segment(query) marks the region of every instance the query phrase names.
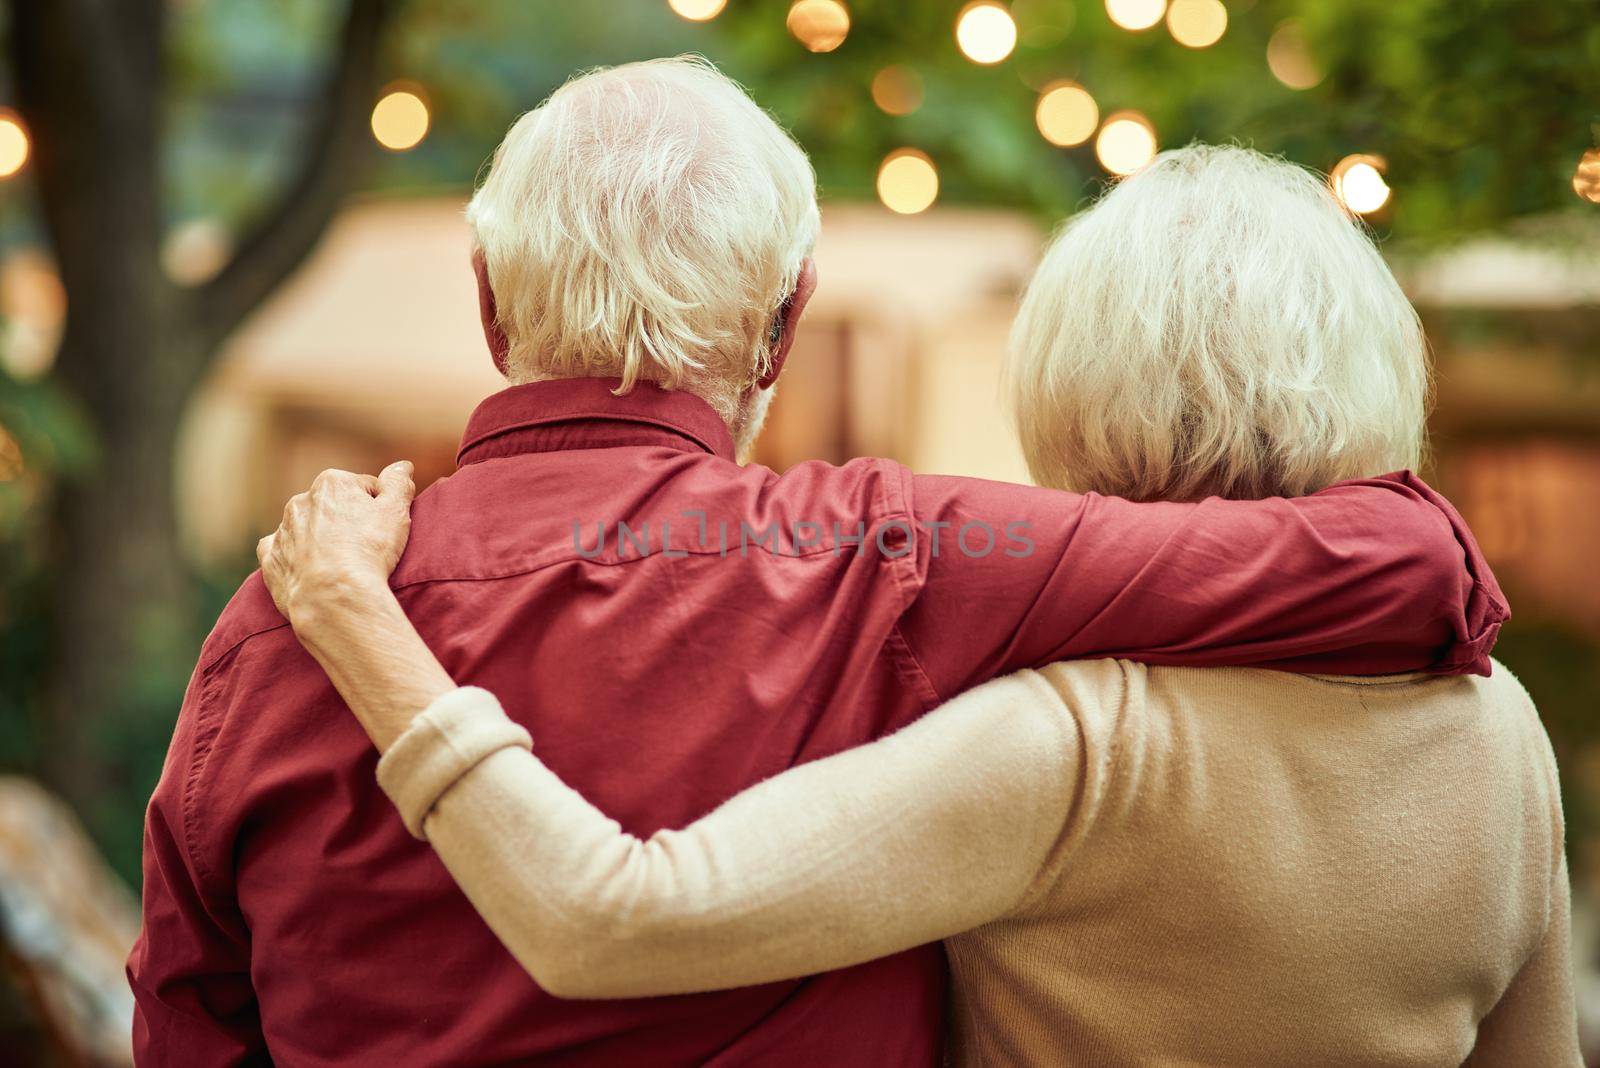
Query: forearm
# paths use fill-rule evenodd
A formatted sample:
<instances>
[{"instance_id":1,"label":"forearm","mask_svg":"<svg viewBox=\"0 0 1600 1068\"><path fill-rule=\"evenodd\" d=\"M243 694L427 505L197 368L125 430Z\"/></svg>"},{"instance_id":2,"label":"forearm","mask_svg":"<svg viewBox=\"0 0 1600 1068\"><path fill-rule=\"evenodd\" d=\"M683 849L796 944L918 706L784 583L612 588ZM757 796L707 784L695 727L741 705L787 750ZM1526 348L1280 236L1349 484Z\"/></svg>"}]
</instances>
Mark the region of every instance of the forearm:
<instances>
[{"instance_id":1,"label":"forearm","mask_svg":"<svg viewBox=\"0 0 1600 1068\"><path fill-rule=\"evenodd\" d=\"M948 936L1002 915L1024 896L1059 834L1072 795L1075 737L1053 692L1032 676L965 696L897 735L790 771L750 789L683 831L663 831L644 841L625 833L523 749L503 748L454 781L425 820L427 837L489 925L536 980L557 995L588 998L664 995L755 984L843 967ZM416 733L387 757L379 777L395 788L395 761L414 758Z\"/></svg>"},{"instance_id":2,"label":"forearm","mask_svg":"<svg viewBox=\"0 0 1600 1068\"><path fill-rule=\"evenodd\" d=\"M1472 538L1448 504L1416 479L1394 476L1341 484L1299 499L1145 503L934 476L916 476L909 490L919 525L917 562L925 569L920 594L902 620L902 633L939 694L950 694L997 674L1071 658L1117 656L1156 664L1271 666L1282 670L1377 674L1420 669L1488 673L1487 652L1506 610Z\"/></svg>"},{"instance_id":3,"label":"forearm","mask_svg":"<svg viewBox=\"0 0 1600 1068\"><path fill-rule=\"evenodd\" d=\"M322 667L380 752L386 750L418 714L437 698L455 688L454 682L424 642L387 585L377 580L370 583L349 583L340 587L335 595L293 620L297 636Z\"/></svg>"}]
</instances>

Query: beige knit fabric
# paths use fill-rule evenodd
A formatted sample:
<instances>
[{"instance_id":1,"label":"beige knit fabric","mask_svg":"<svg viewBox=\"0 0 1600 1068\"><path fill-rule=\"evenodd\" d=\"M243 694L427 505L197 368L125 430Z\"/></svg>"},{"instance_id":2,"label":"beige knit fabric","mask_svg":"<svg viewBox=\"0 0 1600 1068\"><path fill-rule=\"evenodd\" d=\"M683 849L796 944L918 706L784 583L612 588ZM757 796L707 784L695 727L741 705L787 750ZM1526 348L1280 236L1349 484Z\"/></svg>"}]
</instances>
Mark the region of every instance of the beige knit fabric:
<instances>
[{"instance_id":1,"label":"beige knit fabric","mask_svg":"<svg viewBox=\"0 0 1600 1068\"><path fill-rule=\"evenodd\" d=\"M1578 1065L1569 955L1569 906L1554 758L1529 698L1507 670L1486 678L1330 679L1242 669L1178 669L1099 661L1056 665L983 685L886 740L792 770L747 791L688 828L636 840L566 787L507 733L504 747L457 773L440 773L441 732L426 721L386 755L379 774L411 825L425 821L426 834L480 912L532 975L557 995L599 997L688 992L810 974L944 937L952 960L954 1058L963 1065ZM504 724L498 705L481 691L451 706L458 732L469 718ZM423 768L436 789L411 789Z\"/></svg>"}]
</instances>

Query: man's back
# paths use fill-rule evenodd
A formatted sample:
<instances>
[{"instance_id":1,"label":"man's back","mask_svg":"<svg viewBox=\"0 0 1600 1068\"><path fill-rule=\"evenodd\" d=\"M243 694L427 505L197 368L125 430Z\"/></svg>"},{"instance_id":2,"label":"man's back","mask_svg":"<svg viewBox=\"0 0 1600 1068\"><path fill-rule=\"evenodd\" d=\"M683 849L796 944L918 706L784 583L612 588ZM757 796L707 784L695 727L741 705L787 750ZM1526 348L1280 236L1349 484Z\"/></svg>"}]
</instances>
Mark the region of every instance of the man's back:
<instances>
[{"instance_id":1,"label":"man's back","mask_svg":"<svg viewBox=\"0 0 1600 1068\"><path fill-rule=\"evenodd\" d=\"M508 711L533 732L546 759L640 834L692 819L756 780L892 729L923 708L888 648L903 602L877 555L824 552L786 559L762 544L739 549L739 528L800 520L854 522L877 511L879 468L863 463L827 479L829 498L798 502L764 492L768 473L650 438L605 447L524 452L468 464L415 502L412 540L394 582L403 606L454 677L504 694ZM238 902L232 925L249 948L249 975L269 1052L281 1064L475 1063L694 1064L936 1064L944 964L937 946L804 981L688 998L630 1002L559 1002L539 990L487 930L430 849L410 838L373 781L376 756L316 665L300 647L255 577L234 598L201 658L189 832L202 873ZM700 545L697 510L705 511L711 551ZM730 523L732 544L722 556L717 524ZM605 550L595 552L597 523L605 525ZM617 522L631 524L619 547Z\"/></svg>"},{"instance_id":2,"label":"man's back","mask_svg":"<svg viewBox=\"0 0 1600 1068\"><path fill-rule=\"evenodd\" d=\"M1455 515L1420 484L1397 477L1292 501L1146 505L959 480L915 478L888 461L805 466L784 476L732 464L728 430L698 398L645 386L619 399L601 379L518 386L487 400L470 422L458 472L417 499L410 545L392 580L403 606L456 680L495 691L558 773L638 835L690 821L762 777L887 733L976 680L1063 657L1121 652L1192 662L1306 661L1353 672L1403 666L1458 670L1481 662L1505 609ZM281 1064L586 1063L936 1064L944 971L935 947L801 981L711 995L635 1002L558 1003L537 989L489 933L427 847L409 838L373 780L376 757L316 664L301 649L256 576L235 597L204 648L147 821L144 932L130 962L141 1063L226 1063L268 1055Z\"/></svg>"},{"instance_id":3,"label":"man's back","mask_svg":"<svg viewBox=\"0 0 1600 1068\"><path fill-rule=\"evenodd\" d=\"M1500 666L1492 678L1352 678L1231 669L1199 671L1106 660L1053 665L1041 672L1076 729L1081 793L1031 901L1008 918L949 940L962 1064L1140 1065L1212 1063L1453 1066L1461 1063L1567 1065L1578 1062L1568 955L1569 909L1555 762L1535 709L1519 682Z\"/></svg>"}]
</instances>

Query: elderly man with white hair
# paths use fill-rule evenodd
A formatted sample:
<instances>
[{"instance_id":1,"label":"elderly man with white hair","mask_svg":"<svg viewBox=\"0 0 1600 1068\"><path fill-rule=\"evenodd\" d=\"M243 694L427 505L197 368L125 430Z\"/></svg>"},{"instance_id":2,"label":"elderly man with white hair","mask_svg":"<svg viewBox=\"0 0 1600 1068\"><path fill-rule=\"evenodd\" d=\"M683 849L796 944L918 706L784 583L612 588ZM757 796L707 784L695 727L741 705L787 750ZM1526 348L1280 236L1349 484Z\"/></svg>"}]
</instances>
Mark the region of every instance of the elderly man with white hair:
<instances>
[{"instance_id":1,"label":"elderly man with white hair","mask_svg":"<svg viewBox=\"0 0 1600 1068\"><path fill-rule=\"evenodd\" d=\"M1007 680L880 746L820 759L877 741L986 679L1076 656L1362 674L1431 672L1470 719L1479 680L1506 606L1469 534L1448 504L1408 473L1373 478L1415 453L1330 435L1350 456L1280 488L1299 497L1223 500L1214 489L1279 489L1275 412L1302 390L1341 390L1340 361L1391 359L1385 334L1296 379L1266 367L1225 450L1260 464L1255 483L1194 482L1190 499L1151 502L914 474L887 460L803 464L784 474L736 463L778 379L814 281L814 180L802 152L742 92L703 62L667 59L578 77L512 128L471 208L486 337L510 384L470 417L456 472L415 499L403 464L376 478L330 473L287 508L283 527L260 547L266 573L242 587L204 648L148 818L144 932L130 962L142 1064L225 1063L268 1056L284 1064L935 1065L942 1061L946 959L935 938L986 919L1051 846L1076 773L1115 747L1100 737L1069 746L1075 685L1115 722L1117 680L1147 669L1121 663ZM1212 360L1171 385L1175 464L1213 434L1178 401L1202 376L1243 389L1226 337L1191 338L1171 318L1170 354L1211 346ZM738 792L799 764L805 777L763 788L807 800L787 823L761 797L717 808ZM703 830L638 846L551 777L555 773L642 837L715 813ZM969 764L929 759L916 738L950 739L950 720L974 724ZM1230 731L1280 731L1276 702L1239 700ZM993 952L1058 989L1055 963L1006 944ZM1085 458L1133 448L1106 429L1086 437ZM1338 309L1285 306L1309 337ZM1130 315L1110 291L1083 294L1103 316ZM1293 682L1331 707L1346 684ZM382 766L341 694L388 755ZM666 1000L632 995L737 988ZM970 973L952 941L959 991ZM1004 1002L1027 989L998 977ZM522 749L532 731L544 766Z\"/></svg>"}]
</instances>

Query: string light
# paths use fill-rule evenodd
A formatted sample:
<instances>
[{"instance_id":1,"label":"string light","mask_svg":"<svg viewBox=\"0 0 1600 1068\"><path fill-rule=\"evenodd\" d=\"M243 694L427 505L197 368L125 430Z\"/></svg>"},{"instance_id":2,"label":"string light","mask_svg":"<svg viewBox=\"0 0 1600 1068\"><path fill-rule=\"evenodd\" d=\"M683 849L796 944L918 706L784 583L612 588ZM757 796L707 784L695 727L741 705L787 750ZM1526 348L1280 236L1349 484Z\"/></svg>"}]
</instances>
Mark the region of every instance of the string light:
<instances>
[{"instance_id":1,"label":"string light","mask_svg":"<svg viewBox=\"0 0 1600 1068\"><path fill-rule=\"evenodd\" d=\"M1137 32L1151 28L1161 21L1166 12L1167 0L1105 0L1106 11L1112 22L1123 29Z\"/></svg>"},{"instance_id":2,"label":"string light","mask_svg":"<svg viewBox=\"0 0 1600 1068\"><path fill-rule=\"evenodd\" d=\"M1092 95L1080 85L1070 81L1058 81L1047 86L1038 101L1035 118L1039 131L1046 140L1055 145L1065 147L1083 144L1094 134L1099 120L1098 107Z\"/></svg>"},{"instance_id":3,"label":"string light","mask_svg":"<svg viewBox=\"0 0 1600 1068\"><path fill-rule=\"evenodd\" d=\"M1157 153L1157 140L1153 126L1146 117L1135 111L1120 111L1107 118L1096 139L1095 150L1100 163L1107 171L1120 176L1132 174L1152 161Z\"/></svg>"},{"instance_id":4,"label":"string light","mask_svg":"<svg viewBox=\"0 0 1600 1068\"><path fill-rule=\"evenodd\" d=\"M716 17L725 8L727 0L668 0L669 6L674 13L689 21L707 21Z\"/></svg>"},{"instance_id":5,"label":"string light","mask_svg":"<svg viewBox=\"0 0 1600 1068\"><path fill-rule=\"evenodd\" d=\"M831 52L843 43L850 29L850 14L840 0L796 0L788 13L786 24L790 32L808 50L818 53Z\"/></svg>"},{"instance_id":6,"label":"string light","mask_svg":"<svg viewBox=\"0 0 1600 1068\"><path fill-rule=\"evenodd\" d=\"M0 109L0 180L12 177L26 164L30 154L30 144L28 136L19 118L5 109Z\"/></svg>"},{"instance_id":7,"label":"string light","mask_svg":"<svg viewBox=\"0 0 1600 1068\"><path fill-rule=\"evenodd\" d=\"M1322 81L1322 75L1311 55L1299 25L1292 19L1278 24L1269 40L1267 48L1267 61L1269 69L1275 78L1287 87L1296 90L1310 89Z\"/></svg>"},{"instance_id":8,"label":"string light","mask_svg":"<svg viewBox=\"0 0 1600 1068\"><path fill-rule=\"evenodd\" d=\"M1011 54L1017 42L1017 26L1009 10L996 0L975 0L964 7L958 17L955 30L958 47L967 58L980 65L991 65L1001 62Z\"/></svg>"},{"instance_id":9,"label":"string light","mask_svg":"<svg viewBox=\"0 0 1600 1068\"><path fill-rule=\"evenodd\" d=\"M1345 157L1334 168L1330 176L1331 185L1337 197L1353 214L1366 215L1377 211L1389 201L1392 191L1384 179L1385 161L1378 155L1354 154Z\"/></svg>"},{"instance_id":10,"label":"string light","mask_svg":"<svg viewBox=\"0 0 1600 1068\"><path fill-rule=\"evenodd\" d=\"M371 115L371 128L375 138L384 148L397 152L409 151L425 138L430 126L430 117L427 105L417 93L406 89L391 89L376 103Z\"/></svg>"},{"instance_id":11,"label":"string light","mask_svg":"<svg viewBox=\"0 0 1600 1068\"><path fill-rule=\"evenodd\" d=\"M914 214L924 211L933 204L937 197L939 186L938 174L932 160L924 153L915 149L903 148L890 153L881 164L877 179L877 192L882 203L891 210L901 214Z\"/></svg>"},{"instance_id":12,"label":"string light","mask_svg":"<svg viewBox=\"0 0 1600 1068\"><path fill-rule=\"evenodd\" d=\"M915 111L922 103L924 92L922 80L914 70L901 66L890 66L882 69L875 76L871 84L871 94L875 104L888 115L902 116Z\"/></svg>"},{"instance_id":13,"label":"string light","mask_svg":"<svg viewBox=\"0 0 1600 1068\"><path fill-rule=\"evenodd\" d=\"M1592 202L1600 203L1600 148L1588 150L1581 158L1573 176L1573 187L1577 195Z\"/></svg>"},{"instance_id":14,"label":"string light","mask_svg":"<svg viewBox=\"0 0 1600 1068\"><path fill-rule=\"evenodd\" d=\"M1192 49L1202 49L1216 43L1225 33L1228 22L1227 9L1220 0L1172 0L1165 17L1169 31L1178 43Z\"/></svg>"}]
</instances>

